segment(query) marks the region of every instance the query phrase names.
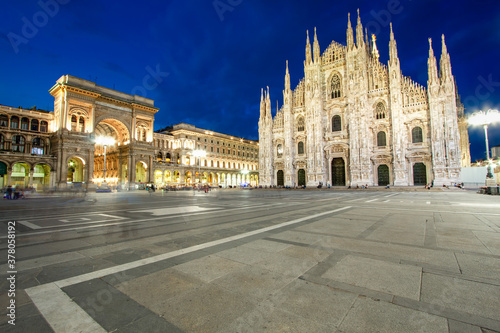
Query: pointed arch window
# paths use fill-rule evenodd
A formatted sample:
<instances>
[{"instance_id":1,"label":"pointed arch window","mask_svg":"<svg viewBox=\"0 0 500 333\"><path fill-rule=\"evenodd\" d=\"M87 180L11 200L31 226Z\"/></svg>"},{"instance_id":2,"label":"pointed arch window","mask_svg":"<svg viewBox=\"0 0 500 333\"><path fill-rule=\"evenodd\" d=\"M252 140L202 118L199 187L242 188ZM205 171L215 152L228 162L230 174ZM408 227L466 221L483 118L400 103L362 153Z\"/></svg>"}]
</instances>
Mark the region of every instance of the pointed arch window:
<instances>
[{"instance_id":1,"label":"pointed arch window","mask_svg":"<svg viewBox=\"0 0 500 333\"><path fill-rule=\"evenodd\" d=\"M380 147L385 147L386 145L386 133L383 131L379 131L377 135L377 146Z\"/></svg>"},{"instance_id":2,"label":"pointed arch window","mask_svg":"<svg viewBox=\"0 0 500 333\"><path fill-rule=\"evenodd\" d=\"M333 99L342 97L341 96L341 83L340 76L337 74L336 74L332 77L331 84L331 98Z\"/></svg>"},{"instance_id":3,"label":"pointed arch window","mask_svg":"<svg viewBox=\"0 0 500 333\"><path fill-rule=\"evenodd\" d=\"M305 122L303 117L299 117L297 124L297 131L301 132L304 131L305 127Z\"/></svg>"},{"instance_id":4,"label":"pointed arch window","mask_svg":"<svg viewBox=\"0 0 500 333\"><path fill-rule=\"evenodd\" d=\"M412 143L422 143L423 141L423 139L422 128L417 126L412 129Z\"/></svg>"},{"instance_id":5,"label":"pointed arch window","mask_svg":"<svg viewBox=\"0 0 500 333\"><path fill-rule=\"evenodd\" d=\"M386 112L385 107L383 103L380 102L376 105L375 114L376 119L385 119L386 117Z\"/></svg>"},{"instance_id":6,"label":"pointed arch window","mask_svg":"<svg viewBox=\"0 0 500 333\"><path fill-rule=\"evenodd\" d=\"M342 128L342 124L340 115L336 115L332 117L332 132L341 131Z\"/></svg>"},{"instance_id":7,"label":"pointed arch window","mask_svg":"<svg viewBox=\"0 0 500 333\"><path fill-rule=\"evenodd\" d=\"M302 141L298 143L298 154L304 154L304 144Z\"/></svg>"}]
</instances>

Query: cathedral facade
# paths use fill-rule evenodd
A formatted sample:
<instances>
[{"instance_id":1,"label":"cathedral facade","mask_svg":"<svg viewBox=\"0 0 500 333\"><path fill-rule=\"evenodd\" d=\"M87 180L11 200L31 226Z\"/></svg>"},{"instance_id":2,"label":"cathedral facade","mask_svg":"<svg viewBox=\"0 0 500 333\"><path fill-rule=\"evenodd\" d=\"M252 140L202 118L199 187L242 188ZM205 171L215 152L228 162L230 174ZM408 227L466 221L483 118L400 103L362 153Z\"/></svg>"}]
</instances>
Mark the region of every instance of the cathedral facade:
<instances>
[{"instance_id":1,"label":"cathedral facade","mask_svg":"<svg viewBox=\"0 0 500 333\"><path fill-rule=\"evenodd\" d=\"M290 86L290 76L287 62L282 107L272 116L269 88L261 93L259 128L259 162L260 184L271 186L315 186L319 185L346 186L368 185L373 186L408 186L432 184L439 186L460 182L459 176L461 167L470 165L469 141L464 110L457 93L449 56L443 35L439 69L430 38L428 65L428 84L426 88L402 74L391 23L388 66L381 63L374 35L369 42L358 13L355 39L349 17L347 25L347 47L334 41L321 55L315 30L312 48L307 34L304 67L304 77L293 91Z\"/></svg>"}]
</instances>

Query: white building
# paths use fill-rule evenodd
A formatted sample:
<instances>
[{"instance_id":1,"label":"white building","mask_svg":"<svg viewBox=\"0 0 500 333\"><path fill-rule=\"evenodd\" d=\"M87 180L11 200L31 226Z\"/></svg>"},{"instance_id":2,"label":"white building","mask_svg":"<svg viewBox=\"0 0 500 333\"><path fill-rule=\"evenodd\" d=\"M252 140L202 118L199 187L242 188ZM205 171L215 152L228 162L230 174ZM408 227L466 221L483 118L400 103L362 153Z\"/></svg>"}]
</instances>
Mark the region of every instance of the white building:
<instances>
[{"instance_id":1,"label":"white building","mask_svg":"<svg viewBox=\"0 0 500 333\"><path fill-rule=\"evenodd\" d=\"M387 66L381 63L374 35L370 42L364 31L358 12L355 40L349 17L347 27L347 47L334 41L321 55L315 30L312 48L307 34L304 67L304 77L293 91L290 86L290 76L287 63L282 107L272 116L269 90L261 94L259 129L259 169L261 185L280 185L284 186L330 184L335 186L358 185L390 185L402 186L423 185L433 182L436 186L459 182L461 166L470 166L469 144L466 121L456 88L449 56L443 35L439 70L430 39L427 89L402 74L391 24L389 48L390 59Z\"/></svg>"}]
</instances>

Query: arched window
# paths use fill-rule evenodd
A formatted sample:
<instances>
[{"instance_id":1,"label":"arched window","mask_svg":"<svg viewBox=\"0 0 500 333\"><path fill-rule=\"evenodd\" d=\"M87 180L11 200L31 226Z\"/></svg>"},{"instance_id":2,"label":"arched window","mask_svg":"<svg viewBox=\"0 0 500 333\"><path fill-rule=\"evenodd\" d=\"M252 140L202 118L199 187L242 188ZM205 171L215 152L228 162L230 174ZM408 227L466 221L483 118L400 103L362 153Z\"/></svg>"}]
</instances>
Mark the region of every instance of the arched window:
<instances>
[{"instance_id":1,"label":"arched window","mask_svg":"<svg viewBox=\"0 0 500 333\"><path fill-rule=\"evenodd\" d=\"M341 131L342 127L341 121L341 117L338 115L336 115L332 117L332 132Z\"/></svg>"},{"instance_id":2,"label":"arched window","mask_svg":"<svg viewBox=\"0 0 500 333\"><path fill-rule=\"evenodd\" d=\"M42 155L44 154L44 149L45 143L43 139L38 137L37 137L33 139L32 142L31 154Z\"/></svg>"},{"instance_id":3,"label":"arched window","mask_svg":"<svg viewBox=\"0 0 500 333\"><path fill-rule=\"evenodd\" d=\"M13 129L18 129L19 127L19 118L16 116L12 116L11 119L10 123L10 127Z\"/></svg>"},{"instance_id":4,"label":"arched window","mask_svg":"<svg viewBox=\"0 0 500 333\"><path fill-rule=\"evenodd\" d=\"M79 121L78 130L80 132L84 132L85 130L85 121L84 117L79 117Z\"/></svg>"},{"instance_id":5,"label":"arched window","mask_svg":"<svg viewBox=\"0 0 500 333\"><path fill-rule=\"evenodd\" d=\"M32 119L31 122L31 131L38 131L39 129L39 121L36 119Z\"/></svg>"},{"instance_id":6,"label":"arched window","mask_svg":"<svg viewBox=\"0 0 500 333\"><path fill-rule=\"evenodd\" d=\"M419 143L423 142L422 128L420 127L414 127L412 130L412 143Z\"/></svg>"},{"instance_id":7,"label":"arched window","mask_svg":"<svg viewBox=\"0 0 500 333\"><path fill-rule=\"evenodd\" d=\"M385 147L386 145L386 133L383 131L379 131L377 135L377 146L381 147Z\"/></svg>"},{"instance_id":8,"label":"arched window","mask_svg":"<svg viewBox=\"0 0 500 333\"><path fill-rule=\"evenodd\" d=\"M278 144L277 147L277 157L280 158L282 157L283 153L283 146L282 144Z\"/></svg>"},{"instance_id":9,"label":"arched window","mask_svg":"<svg viewBox=\"0 0 500 333\"><path fill-rule=\"evenodd\" d=\"M5 148L5 141L4 136L0 134L0 150L4 150Z\"/></svg>"},{"instance_id":10,"label":"arched window","mask_svg":"<svg viewBox=\"0 0 500 333\"><path fill-rule=\"evenodd\" d=\"M214 163L212 159L211 161L211 165L209 166L214 167Z\"/></svg>"},{"instance_id":11,"label":"arched window","mask_svg":"<svg viewBox=\"0 0 500 333\"><path fill-rule=\"evenodd\" d=\"M40 132L47 132L48 130L48 123L45 121L41 121L40 126Z\"/></svg>"},{"instance_id":12,"label":"arched window","mask_svg":"<svg viewBox=\"0 0 500 333\"><path fill-rule=\"evenodd\" d=\"M332 99L338 98L341 97L341 83L340 76L336 74L332 77L331 84L331 95Z\"/></svg>"},{"instance_id":13,"label":"arched window","mask_svg":"<svg viewBox=\"0 0 500 333\"><path fill-rule=\"evenodd\" d=\"M6 115L0 115L0 127L7 127L8 125L8 116Z\"/></svg>"},{"instance_id":14,"label":"arched window","mask_svg":"<svg viewBox=\"0 0 500 333\"><path fill-rule=\"evenodd\" d=\"M301 116L298 120L297 125L297 129L299 132L304 131L305 127L305 124L303 116L302 118Z\"/></svg>"},{"instance_id":15,"label":"arched window","mask_svg":"<svg viewBox=\"0 0 500 333\"><path fill-rule=\"evenodd\" d=\"M22 118L21 121L21 129L24 130L29 130L29 119L27 118Z\"/></svg>"},{"instance_id":16,"label":"arched window","mask_svg":"<svg viewBox=\"0 0 500 333\"><path fill-rule=\"evenodd\" d=\"M71 120L71 131L75 131L77 130L77 126L78 120L76 115L72 115Z\"/></svg>"},{"instance_id":17,"label":"arched window","mask_svg":"<svg viewBox=\"0 0 500 333\"><path fill-rule=\"evenodd\" d=\"M304 154L304 144L302 141L298 143L298 154Z\"/></svg>"},{"instance_id":18,"label":"arched window","mask_svg":"<svg viewBox=\"0 0 500 333\"><path fill-rule=\"evenodd\" d=\"M24 153L25 149L25 138L22 136L20 135L16 135L12 137L12 151L15 152L19 152Z\"/></svg>"},{"instance_id":19,"label":"arched window","mask_svg":"<svg viewBox=\"0 0 500 333\"><path fill-rule=\"evenodd\" d=\"M386 113L384 104L380 102L376 105L375 114L376 119L385 119L386 117Z\"/></svg>"},{"instance_id":20,"label":"arched window","mask_svg":"<svg viewBox=\"0 0 500 333\"><path fill-rule=\"evenodd\" d=\"M161 152L160 151L157 155L157 161L159 162L163 160L163 156Z\"/></svg>"}]
</instances>

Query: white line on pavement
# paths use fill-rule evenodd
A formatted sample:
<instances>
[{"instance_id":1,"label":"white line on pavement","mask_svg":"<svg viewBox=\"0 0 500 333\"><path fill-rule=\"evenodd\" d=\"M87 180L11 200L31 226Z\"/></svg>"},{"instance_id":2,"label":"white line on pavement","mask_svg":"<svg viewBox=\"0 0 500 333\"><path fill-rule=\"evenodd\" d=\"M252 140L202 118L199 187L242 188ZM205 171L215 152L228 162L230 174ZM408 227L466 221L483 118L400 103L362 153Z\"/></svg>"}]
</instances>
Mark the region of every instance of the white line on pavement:
<instances>
[{"instance_id":1,"label":"white line on pavement","mask_svg":"<svg viewBox=\"0 0 500 333\"><path fill-rule=\"evenodd\" d=\"M40 229L43 228L39 226L34 224L27 221L19 221L17 222L29 228L34 229Z\"/></svg>"},{"instance_id":2,"label":"white line on pavement","mask_svg":"<svg viewBox=\"0 0 500 333\"><path fill-rule=\"evenodd\" d=\"M32 300L35 305L55 332L105 332L101 326L96 322L65 293L60 289L68 286L88 281L142 266L154 263L185 254L259 234L319 217L351 208L351 205L333 210L324 212L256 230L210 242L205 243L147 258L81 275L34 287L29 288L25 290Z\"/></svg>"}]
</instances>

